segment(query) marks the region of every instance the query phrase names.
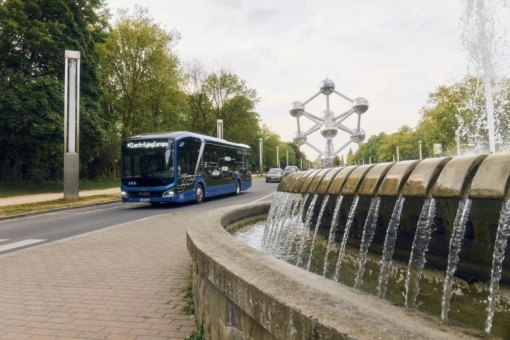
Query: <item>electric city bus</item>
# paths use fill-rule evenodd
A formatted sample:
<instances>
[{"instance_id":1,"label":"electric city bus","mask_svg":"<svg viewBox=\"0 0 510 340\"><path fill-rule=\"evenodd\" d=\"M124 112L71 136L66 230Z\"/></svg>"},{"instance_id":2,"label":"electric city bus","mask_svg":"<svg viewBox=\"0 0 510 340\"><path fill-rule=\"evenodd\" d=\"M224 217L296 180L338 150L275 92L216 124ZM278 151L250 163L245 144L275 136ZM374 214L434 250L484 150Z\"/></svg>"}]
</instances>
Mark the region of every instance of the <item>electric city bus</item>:
<instances>
[{"instance_id":1,"label":"electric city bus","mask_svg":"<svg viewBox=\"0 0 510 340\"><path fill-rule=\"evenodd\" d=\"M145 202L155 205L164 202L179 202L194 201L199 204L206 198L220 195L231 194L238 195L241 191L246 190L252 186L251 169L251 151L248 145L229 142L225 140L189 132L170 132L166 133L145 134L132 137L121 142L121 198L123 202Z\"/></svg>"}]
</instances>

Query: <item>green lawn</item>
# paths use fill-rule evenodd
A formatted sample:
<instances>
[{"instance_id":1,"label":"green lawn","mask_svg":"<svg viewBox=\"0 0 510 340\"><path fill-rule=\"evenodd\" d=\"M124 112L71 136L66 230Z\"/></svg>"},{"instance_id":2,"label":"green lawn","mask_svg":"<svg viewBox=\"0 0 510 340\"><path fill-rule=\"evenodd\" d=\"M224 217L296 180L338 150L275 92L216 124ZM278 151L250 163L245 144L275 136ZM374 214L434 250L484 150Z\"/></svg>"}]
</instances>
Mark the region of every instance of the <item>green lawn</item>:
<instances>
[{"instance_id":1,"label":"green lawn","mask_svg":"<svg viewBox=\"0 0 510 340\"><path fill-rule=\"evenodd\" d=\"M39 184L20 182L22 183L0 183L0 198L5 197L23 195L46 193L54 193L63 192L63 182L47 182ZM104 189L120 187L120 179L109 179L111 180L99 181L80 181L80 190L89 190Z\"/></svg>"}]
</instances>

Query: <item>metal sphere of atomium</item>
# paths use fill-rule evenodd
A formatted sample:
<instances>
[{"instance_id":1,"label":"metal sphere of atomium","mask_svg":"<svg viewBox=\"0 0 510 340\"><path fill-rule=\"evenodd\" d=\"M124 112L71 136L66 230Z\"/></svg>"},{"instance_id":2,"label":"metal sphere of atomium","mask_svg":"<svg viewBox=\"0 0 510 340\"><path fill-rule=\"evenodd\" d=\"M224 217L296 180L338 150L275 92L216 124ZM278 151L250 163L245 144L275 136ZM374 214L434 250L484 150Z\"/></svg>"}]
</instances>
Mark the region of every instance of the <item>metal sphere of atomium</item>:
<instances>
[{"instance_id":1,"label":"metal sphere of atomium","mask_svg":"<svg viewBox=\"0 0 510 340\"><path fill-rule=\"evenodd\" d=\"M360 128L359 131L356 127L355 129L354 127L353 132L350 137L351 141L356 143L359 144L363 142L365 140L366 134L364 130Z\"/></svg>"},{"instance_id":2,"label":"metal sphere of atomium","mask_svg":"<svg viewBox=\"0 0 510 340\"><path fill-rule=\"evenodd\" d=\"M303 114L305 109L303 103L298 101L295 101L290 104L290 106L289 111L290 115L296 118L301 117Z\"/></svg>"},{"instance_id":3,"label":"metal sphere of atomium","mask_svg":"<svg viewBox=\"0 0 510 340\"><path fill-rule=\"evenodd\" d=\"M338 131L338 129L336 125L333 120L334 118L334 113L330 110L325 110L322 112L323 118L323 122L320 131L321 135L325 138L333 138L337 135Z\"/></svg>"},{"instance_id":4,"label":"metal sphere of atomium","mask_svg":"<svg viewBox=\"0 0 510 340\"><path fill-rule=\"evenodd\" d=\"M335 89L335 85L333 81L330 79L327 78L321 82L320 85L320 92L325 95L329 95L333 93Z\"/></svg>"},{"instance_id":5,"label":"metal sphere of atomium","mask_svg":"<svg viewBox=\"0 0 510 340\"><path fill-rule=\"evenodd\" d=\"M304 145L307 141L307 137L304 135L296 131L294 134L293 138L293 142L299 145Z\"/></svg>"},{"instance_id":6,"label":"metal sphere of atomium","mask_svg":"<svg viewBox=\"0 0 510 340\"><path fill-rule=\"evenodd\" d=\"M369 108L369 104L368 100L362 97L357 97L352 103L352 107L357 114L361 114L365 113L368 109Z\"/></svg>"}]
</instances>

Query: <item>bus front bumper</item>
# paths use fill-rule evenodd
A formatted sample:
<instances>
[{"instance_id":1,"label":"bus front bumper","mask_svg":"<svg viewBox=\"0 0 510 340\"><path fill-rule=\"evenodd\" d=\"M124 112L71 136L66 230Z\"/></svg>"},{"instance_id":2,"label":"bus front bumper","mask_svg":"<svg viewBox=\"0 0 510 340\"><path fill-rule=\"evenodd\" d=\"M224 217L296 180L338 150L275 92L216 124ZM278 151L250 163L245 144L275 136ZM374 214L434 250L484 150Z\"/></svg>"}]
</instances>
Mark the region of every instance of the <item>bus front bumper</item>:
<instances>
[{"instance_id":1,"label":"bus front bumper","mask_svg":"<svg viewBox=\"0 0 510 340\"><path fill-rule=\"evenodd\" d=\"M135 197L131 197L128 192L123 190L121 193L121 199L123 203L130 202L136 202L149 203L156 202L161 203L176 202L180 202L188 200L184 193L179 193L177 194L171 190L166 191L163 196L159 197L159 196Z\"/></svg>"}]
</instances>

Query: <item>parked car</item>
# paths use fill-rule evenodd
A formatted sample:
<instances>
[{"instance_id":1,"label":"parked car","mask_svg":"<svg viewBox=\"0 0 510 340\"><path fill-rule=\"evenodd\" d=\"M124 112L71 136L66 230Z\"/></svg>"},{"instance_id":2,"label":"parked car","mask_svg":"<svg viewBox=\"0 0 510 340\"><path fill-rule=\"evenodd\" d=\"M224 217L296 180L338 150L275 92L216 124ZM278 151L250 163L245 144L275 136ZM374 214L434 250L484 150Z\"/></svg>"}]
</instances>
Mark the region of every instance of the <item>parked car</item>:
<instances>
[{"instance_id":1,"label":"parked car","mask_svg":"<svg viewBox=\"0 0 510 340\"><path fill-rule=\"evenodd\" d=\"M280 182L282 177L284 176L284 173L282 169L278 168L271 168L266 174L266 183L269 182Z\"/></svg>"},{"instance_id":2,"label":"parked car","mask_svg":"<svg viewBox=\"0 0 510 340\"><path fill-rule=\"evenodd\" d=\"M296 166L286 166L284 170L284 176L290 175L291 174L296 173L300 171L298 167Z\"/></svg>"}]
</instances>

